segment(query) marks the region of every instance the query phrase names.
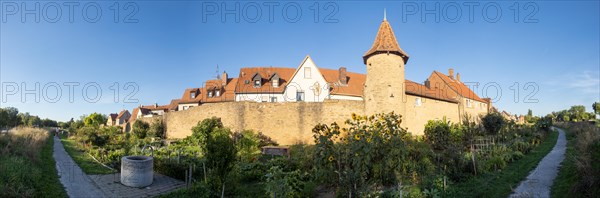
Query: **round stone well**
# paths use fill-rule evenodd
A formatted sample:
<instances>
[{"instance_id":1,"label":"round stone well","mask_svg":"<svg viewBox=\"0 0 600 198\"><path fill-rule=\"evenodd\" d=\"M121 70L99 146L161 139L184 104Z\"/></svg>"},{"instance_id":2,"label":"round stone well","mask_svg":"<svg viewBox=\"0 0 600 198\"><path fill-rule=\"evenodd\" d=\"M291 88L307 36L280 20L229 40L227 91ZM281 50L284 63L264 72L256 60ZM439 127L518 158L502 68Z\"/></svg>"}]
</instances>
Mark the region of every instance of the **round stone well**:
<instances>
[{"instance_id":1,"label":"round stone well","mask_svg":"<svg viewBox=\"0 0 600 198\"><path fill-rule=\"evenodd\" d=\"M145 187L151 185L153 181L153 157L149 156L126 156L122 158L121 165L121 172L120 179L122 184L126 186L133 187Z\"/></svg>"}]
</instances>

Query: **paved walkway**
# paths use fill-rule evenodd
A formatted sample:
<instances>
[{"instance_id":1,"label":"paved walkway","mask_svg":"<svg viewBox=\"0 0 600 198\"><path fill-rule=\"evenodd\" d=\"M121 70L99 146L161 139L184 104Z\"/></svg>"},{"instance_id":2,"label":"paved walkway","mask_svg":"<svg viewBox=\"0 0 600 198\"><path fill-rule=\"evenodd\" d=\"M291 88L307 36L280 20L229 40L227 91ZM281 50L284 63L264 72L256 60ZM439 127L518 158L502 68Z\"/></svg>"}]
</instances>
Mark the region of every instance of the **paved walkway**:
<instances>
[{"instance_id":1,"label":"paved walkway","mask_svg":"<svg viewBox=\"0 0 600 198\"><path fill-rule=\"evenodd\" d=\"M59 138L54 136L54 149L53 156L56 162L56 166L60 181L63 185L69 197L107 197L93 182L81 169L72 159L69 155L65 150Z\"/></svg>"},{"instance_id":2,"label":"paved walkway","mask_svg":"<svg viewBox=\"0 0 600 198\"><path fill-rule=\"evenodd\" d=\"M54 140L54 151L53 155L56 162L56 165L61 182L65 188L69 197L97 197L101 198L106 197L152 197L172 191L180 188L185 187L185 183L181 181L156 173L154 175L154 180L151 186L143 188L134 188L125 186L120 183L120 176L118 173L114 174L100 175L86 175L76 163L72 159L65 150L60 140L55 137Z\"/></svg>"},{"instance_id":3,"label":"paved walkway","mask_svg":"<svg viewBox=\"0 0 600 198\"><path fill-rule=\"evenodd\" d=\"M565 154L567 141L566 140L564 131L560 129L552 127L559 131L559 136L555 145L551 152L545 156L535 169L531 172L529 176L523 181L520 184L514 191L514 193L509 197L550 197L550 193L551 187L556 176L557 176L560 164L565 158Z\"/></svg>"}]
</instances>

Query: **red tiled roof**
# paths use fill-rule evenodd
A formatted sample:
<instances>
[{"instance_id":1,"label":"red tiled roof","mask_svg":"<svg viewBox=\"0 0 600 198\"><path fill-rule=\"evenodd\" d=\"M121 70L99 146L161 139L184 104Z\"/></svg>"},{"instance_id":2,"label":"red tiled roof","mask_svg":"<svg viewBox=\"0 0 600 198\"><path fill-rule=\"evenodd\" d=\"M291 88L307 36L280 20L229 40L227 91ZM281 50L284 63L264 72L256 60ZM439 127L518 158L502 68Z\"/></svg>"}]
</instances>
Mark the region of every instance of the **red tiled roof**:
<instances>
[{"instance_id":1,"label":"red tiled roof","mask_svg":"<svg viewBox=\"0 0 600 198\"><path fill-rule=\"evenodd\" d=\"M239 77L235 89L235 93L283 93L287 84L291 79L290 79L296 69L292 68L272 67L255 67L251 68L241 68ZM252 78L258 73L262 79L262 85L259 87L254 87L254 83ZM280 78L278 87L273 87L270 78L276 73Z\"/></svg>"},{"instance_id":2,"label":"red tiled roof","mask_svg":"<svg viewBox=\"0 0 600 198\"><path fill-rule=\"evenodd\" d=\"M457 103L459 102L449 96L449 94L445 93L443 89L431 89L422 84L417 83L409 80L405 80L405 89L406 87L405 93L407 94L419 96L434 99L450 102Z\"/></svg>"},{"instance_id":3,"label":"red tiled roof","mask_svg":"<svg viewBox=\"0 0 600 198\"><path fill-rule=\"evenodd\" d=\"M178 107L180 100L181 99L173 99L169 105L169 106L168 110L171 111L176 111Z\"/></svg>"},{"instance_id":4,"label":"red tiled roof","mask_svg":"<svg viewBox=\"0 0 600 198\"><path fill-rule=\"evenodd\" d=\"M199 90L202 88L189 88L185 90L179 102L179 104L195 103L199 103L201 99L201 95L206 92ZM197 93L196 94L194 98L191 98L191 93L193 92Z\"/></svg>"},{"instance_id":5,"label":"red tiled roof","mask_svg":"<svg viewBox=\"0 0 600 198\"><path fill-rule=\"evenodd\" d=\"M377 34L374 42L370 50L366 52L363 58L365 65L367 59L371 56L380 53L391 53L399 55L403 58L405 65L409 58L409 55L401 49L397 41L394 33L389 23L385 19L381 24Z\"/></svg>"},{"instance_id":6,"label":"red tiled roof","mask_svg":"<svg viewBox=\"0 0 600 198\"><path fill-rule=\"evenodd\" d=\"M485 103L489 102L483 99L482 99L474 93L471 89L467 87L464 83L454 79L452 79L448 76L440 72L436 71L432 72L439 76L446 84L450 86L450 88L456 92L461 96L470 99Z\"/></svg>"},{"instance_id":7,"label":"red tiled roof","mask_svg":"<svg viewBox=\"0 0 600 198\"><path fill-rule=\"evenodd\" d=\"M366 79L366 75L357 73L350 72L346 72L347 80L347 85L342 85L339 81L339 70L319 68L320 73L321 73L326 81L330 84L331 90L330 94L337 95L359 96L360 98L363 94L364 86Z\"/></svg>"},{"instance_id":8,"label":"red tiled roof","mask_svg":"<svg viewBox=\"0 0 600 198\"><path fill-rule=\"evenodd\" d=\"M234 93L236 86L238 83L238 78L229 78L227 81L227 86L226 84L223 88L222 84L216 85L209 85L208 83L206 84L210 86L201 89L202 94L201 95L201 103L208 103L221 102L234 101L235 99L235 93ZM208 97L207 91L208 91L215 88L220 90L220 95L216 96L214 92L212 93L212 97ZM219 83L221 83L221 80L218 80ZM218 87L220 86L221 88Z\"/></svg>"}]
</instances>

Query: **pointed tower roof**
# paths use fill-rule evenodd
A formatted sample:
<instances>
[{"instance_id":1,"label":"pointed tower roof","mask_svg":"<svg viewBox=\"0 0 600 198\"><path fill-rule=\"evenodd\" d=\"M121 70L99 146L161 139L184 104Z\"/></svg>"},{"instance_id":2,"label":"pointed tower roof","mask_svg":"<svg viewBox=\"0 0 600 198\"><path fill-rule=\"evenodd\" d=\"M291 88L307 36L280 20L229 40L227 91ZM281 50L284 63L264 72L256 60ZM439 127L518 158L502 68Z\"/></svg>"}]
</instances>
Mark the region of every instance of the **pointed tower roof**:
<instances>
[{"instance_id":1,"label":"pointed tower roof","mask_svg":"<svg viewBox=\"0 0 600 198\"><path fill-rule=\"evenodd\" d=\"M383 53L392 53L401 56L406 64L410 56L400 48L390 24L388 23L384 13L384 19L381 24L374 42L370 50L366 52L363 58L365 65L368 58L376 54Z\"/></svg>"}]
</instances>

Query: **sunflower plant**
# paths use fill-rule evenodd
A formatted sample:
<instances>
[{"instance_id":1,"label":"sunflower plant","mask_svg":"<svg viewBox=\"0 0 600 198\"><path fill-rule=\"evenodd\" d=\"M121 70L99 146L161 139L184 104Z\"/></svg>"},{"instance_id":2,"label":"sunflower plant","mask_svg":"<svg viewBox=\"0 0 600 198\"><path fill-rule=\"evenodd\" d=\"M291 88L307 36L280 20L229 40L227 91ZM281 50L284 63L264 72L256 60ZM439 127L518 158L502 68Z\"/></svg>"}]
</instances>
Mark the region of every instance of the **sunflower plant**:
<instances>
[{"instance_id":1,"label":"sunflower plant","mask_svg":"<svg viewBox=\"0 0 600 198\"><path fill-rule=\"evenodd\" d=\"M314 155L318 176L337 187L339 193L344 194L365 195L376 187L392 183L396 181L394 174L389 174L401 168L401 160L408 154L404 143L410 136L405 129L401 127L401 116L392 112L387 114L378 114L367 116L352 114L352 118L344 123L346 127L342 128L336 122L329 125L319 124L312 129L316 147Z\"/></svg>"}]
</instances>

